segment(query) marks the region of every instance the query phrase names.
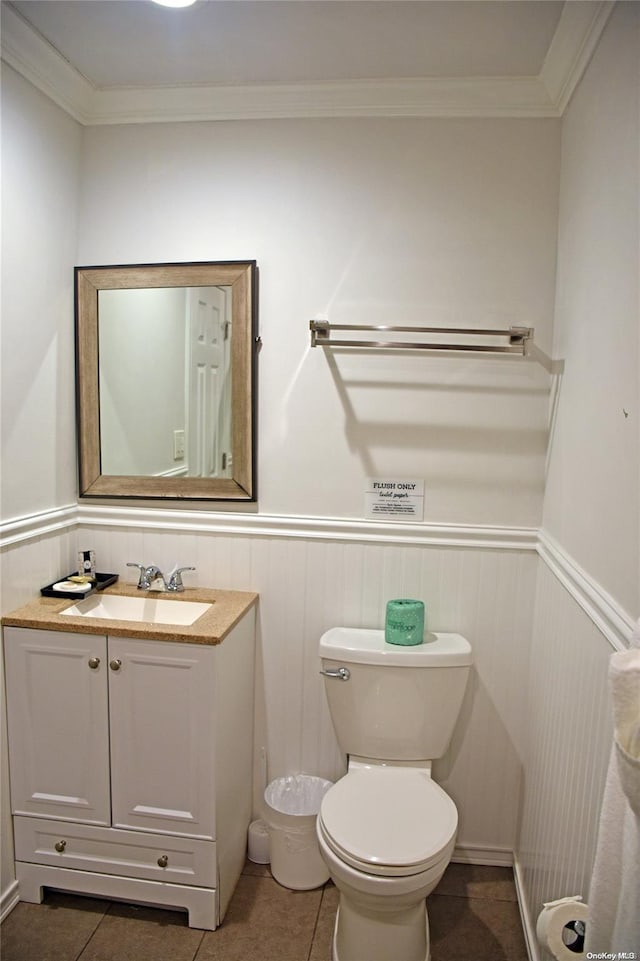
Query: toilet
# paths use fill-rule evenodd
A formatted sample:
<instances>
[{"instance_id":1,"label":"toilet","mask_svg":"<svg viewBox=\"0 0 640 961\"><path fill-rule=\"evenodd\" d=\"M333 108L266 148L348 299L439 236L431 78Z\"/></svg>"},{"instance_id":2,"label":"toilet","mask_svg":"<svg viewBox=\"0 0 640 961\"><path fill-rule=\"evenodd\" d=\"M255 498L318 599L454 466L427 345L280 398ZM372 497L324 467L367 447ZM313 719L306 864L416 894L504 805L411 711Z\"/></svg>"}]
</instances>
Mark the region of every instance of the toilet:
<instances>
[{"instance_id":1,"label":"toilet","mask_svg":"<svg viewBox=\"0 0 640 961\"><path fill-rule=\"evenodd\" d=\"M461 705L472 660L470 643L458 633L426 634L423 644L405 647L387 644L382 630L333 627L321 637L319 651L328 705L338 742L348 759L348 771L324 796L315 826L321 855L340 894L333 940L333 961L430 961L426 898L439 882L453 853L458 821L456 805L431 777L431 762L446 752Z\"/></svg>"}]
</instances>

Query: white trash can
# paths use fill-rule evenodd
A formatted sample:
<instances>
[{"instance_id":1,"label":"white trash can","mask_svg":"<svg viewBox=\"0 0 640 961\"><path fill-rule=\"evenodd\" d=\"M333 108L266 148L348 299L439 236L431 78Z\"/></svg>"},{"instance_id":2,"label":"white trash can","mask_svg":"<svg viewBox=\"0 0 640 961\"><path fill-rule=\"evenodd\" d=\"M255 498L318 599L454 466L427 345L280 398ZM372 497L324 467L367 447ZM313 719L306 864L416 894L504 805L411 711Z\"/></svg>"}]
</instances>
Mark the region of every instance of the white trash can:
<instances>
[{"instance_id":1,"label":"white trash can","mask_svg":"<svg viewBox=\"0 0 640 961\"><path fill-rule=\"evenodd\" d=\"M324 794L333 786L332 782L322 778L299 774L274 780L267 787L264 794L265 804L264 818L269 829L270 841L270 862L272 876L282 885L293 890L306 890L322 886L329 878L329 872L320 854L316 833L316 819Z\"/></svg>"}]
</instances>

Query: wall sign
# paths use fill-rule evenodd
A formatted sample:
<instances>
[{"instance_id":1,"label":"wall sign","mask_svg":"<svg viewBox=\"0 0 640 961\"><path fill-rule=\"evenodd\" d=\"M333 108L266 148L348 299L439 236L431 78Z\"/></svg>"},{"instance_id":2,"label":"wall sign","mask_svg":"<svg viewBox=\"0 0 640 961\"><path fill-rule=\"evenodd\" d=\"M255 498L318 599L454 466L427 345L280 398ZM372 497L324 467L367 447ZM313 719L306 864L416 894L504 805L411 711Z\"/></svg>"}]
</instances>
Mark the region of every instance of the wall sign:
<instances>
[{"instance_id":1,"label":"wall sign","mask_svg":"<svg viewBox=\"0 0 640 961\"><path fill-rule=\"evenodd\" d=\"M365 495L365 517L370 519L387 520L423 520L424 506L424 480L405 479L369 478L366 480Z\"/></svg>"}]
</instances>

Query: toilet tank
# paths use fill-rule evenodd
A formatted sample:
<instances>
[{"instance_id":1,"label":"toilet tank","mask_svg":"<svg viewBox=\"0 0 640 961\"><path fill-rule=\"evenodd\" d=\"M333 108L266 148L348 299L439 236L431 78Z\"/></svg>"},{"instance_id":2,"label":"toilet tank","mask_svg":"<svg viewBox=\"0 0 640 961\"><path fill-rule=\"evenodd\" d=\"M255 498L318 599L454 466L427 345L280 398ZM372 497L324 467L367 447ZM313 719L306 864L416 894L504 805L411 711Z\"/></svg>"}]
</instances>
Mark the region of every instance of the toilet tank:
<instances>
[{"instance_id":1,"label":"toilet tank","mask_svg":"<svg viewBox=\"0 0 640 961\"><path fill-rule=\"evenodd\" d=\"M472 660L471 646L463 636L453 633L427 633L423 644L407 647L386 644L383 630L335 627L327 631L320 639L319 651L323 672L337 672L338 676L324 675L325 688L331 717L340 747L346 754L381 760L433 760L442 756L447 749L461 706ZM340 668L347 668L348 680L340 680Z\"/></svg>"}]
</instances>

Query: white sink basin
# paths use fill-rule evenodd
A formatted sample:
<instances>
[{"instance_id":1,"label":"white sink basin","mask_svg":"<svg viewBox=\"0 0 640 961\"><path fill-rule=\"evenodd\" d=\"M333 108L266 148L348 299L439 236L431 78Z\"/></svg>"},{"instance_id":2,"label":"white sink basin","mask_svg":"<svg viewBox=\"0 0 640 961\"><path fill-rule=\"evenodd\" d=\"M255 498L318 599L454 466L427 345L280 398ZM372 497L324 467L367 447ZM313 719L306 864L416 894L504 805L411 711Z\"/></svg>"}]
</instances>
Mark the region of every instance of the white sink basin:
<instances>
[{"instance_id":1,"label":"white sink basin","mask_svg":"<svg viewBox=\"0 0 640 961\"><path fill-rule=\"evenodd\" d=\"M63 616L117 620L185 626L191 625L212 607L211 603L169 599L146 595L133 597L120 595L106 595L93 595L80 601L61 612Z\"/></svg>"}]
</instances>

